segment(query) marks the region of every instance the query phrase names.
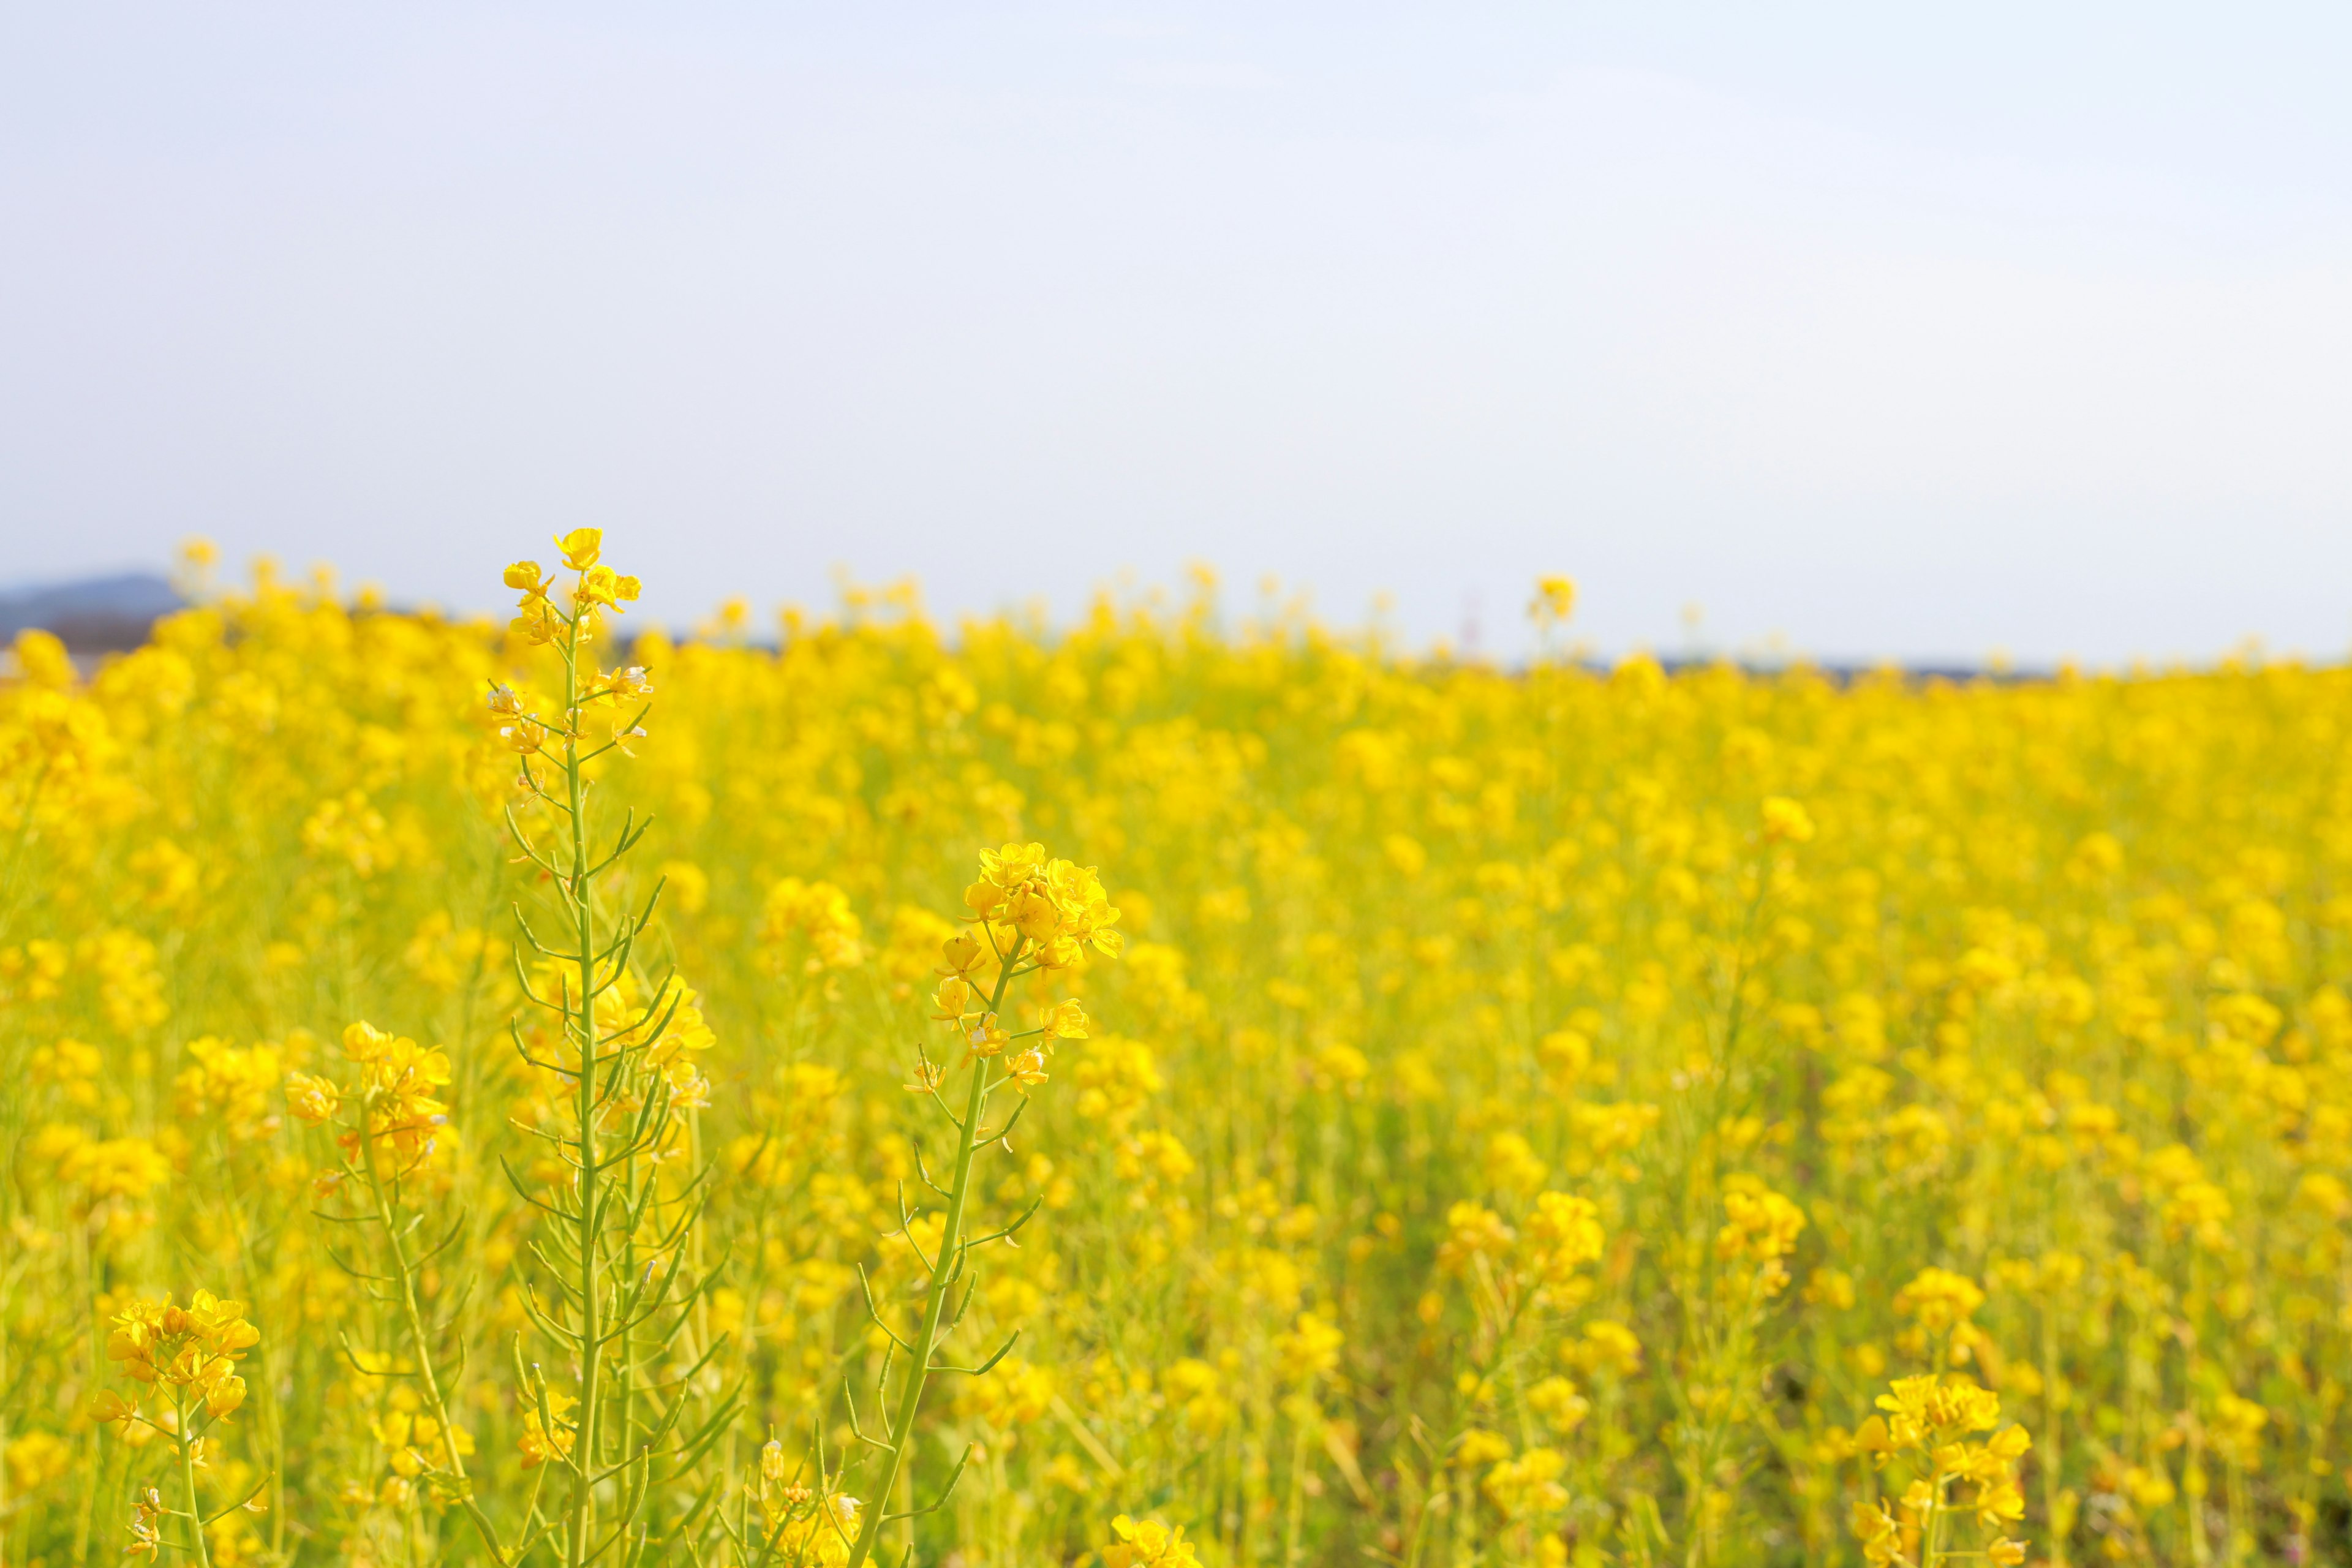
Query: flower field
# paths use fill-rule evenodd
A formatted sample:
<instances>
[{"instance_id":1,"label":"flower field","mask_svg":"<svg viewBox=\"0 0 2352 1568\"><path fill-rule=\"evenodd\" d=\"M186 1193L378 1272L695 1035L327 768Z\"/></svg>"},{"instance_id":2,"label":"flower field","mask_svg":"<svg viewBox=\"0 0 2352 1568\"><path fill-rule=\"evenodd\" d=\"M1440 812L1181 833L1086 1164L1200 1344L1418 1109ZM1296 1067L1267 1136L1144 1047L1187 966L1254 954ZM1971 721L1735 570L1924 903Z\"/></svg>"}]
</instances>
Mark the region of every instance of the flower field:
<instances>
[{"instance_id":1,"label":"flower field","mask_svg":"<svg viewBox=\"0 0 2352 1568\"><path fill-rule=\"evenodd\" d=\"M1013 618L936 626L903 591L863 595L754 647L738 610L688 641L627 634L635 588L585 531L508 570L511 625L387 612L265 577L160 623L150 646L89 671L26 633L0 720L0 1563L415 1563L1257 1565L2352 1563L2352 676L2294 664L1969 684L1538 660L1518 671L1410 654L1285 613L1230 619L1208 597L1110 604L1064 631ZM1554 647L1570 595L1551 583L1533 610Z\"/></svg>"}]
</instances>

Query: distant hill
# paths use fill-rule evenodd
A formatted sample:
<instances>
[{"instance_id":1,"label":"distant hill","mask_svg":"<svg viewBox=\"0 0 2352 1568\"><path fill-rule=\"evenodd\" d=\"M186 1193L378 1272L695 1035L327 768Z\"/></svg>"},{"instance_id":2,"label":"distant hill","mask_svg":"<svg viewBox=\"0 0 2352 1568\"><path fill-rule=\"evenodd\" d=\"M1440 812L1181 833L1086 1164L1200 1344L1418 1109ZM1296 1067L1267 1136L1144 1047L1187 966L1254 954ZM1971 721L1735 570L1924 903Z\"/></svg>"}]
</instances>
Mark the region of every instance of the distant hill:
<instances>
[{"instance_id":1,"label":"distant hill","mask_svg":"<svg viewBox=\"0 0 2352 1568\"><path fill-rule=\"evenodd\" d=\"M132 572L0 593L0 642L10 640L25 628L43 628L60 637L74 653L94 653L128 650L144 644L155 619L181 607L184 601L167 579L159 574Z\"/></svg>"}]
</instances>

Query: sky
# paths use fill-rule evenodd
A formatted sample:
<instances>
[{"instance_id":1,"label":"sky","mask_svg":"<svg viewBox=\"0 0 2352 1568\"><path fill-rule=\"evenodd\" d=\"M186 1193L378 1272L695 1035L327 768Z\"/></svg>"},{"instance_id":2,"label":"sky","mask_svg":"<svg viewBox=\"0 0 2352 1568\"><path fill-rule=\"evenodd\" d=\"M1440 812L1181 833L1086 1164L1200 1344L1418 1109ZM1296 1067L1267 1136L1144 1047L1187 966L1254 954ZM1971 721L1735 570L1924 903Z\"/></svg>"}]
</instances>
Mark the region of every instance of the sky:
<instances>
[{"instance_id":1,"label":"sky","mask_svg":"<svg viewBox=\"0 0 2352 1568\"><path fill-rule=\"evenodd\" d=\"M2352 645L2352 10L2316 6L1549 4L92 4L0 5L0 584L163 564L184 535L383 585L395 601L493 609L499 567L586 523L648 584L644 616L684 627L723 598L824 605L839 581L914 577L946 614L1042 603L1068 616L1102 585L1171 584L1206 562L1245 611L1270 577L1342 625L1383 612L1404 637L1518 650L1533 578L1565 572L1582 586L1575 629L1596 648L1946 661L2218 658L2242 641L2332 659Z\"/></svg>"}]
</instances>

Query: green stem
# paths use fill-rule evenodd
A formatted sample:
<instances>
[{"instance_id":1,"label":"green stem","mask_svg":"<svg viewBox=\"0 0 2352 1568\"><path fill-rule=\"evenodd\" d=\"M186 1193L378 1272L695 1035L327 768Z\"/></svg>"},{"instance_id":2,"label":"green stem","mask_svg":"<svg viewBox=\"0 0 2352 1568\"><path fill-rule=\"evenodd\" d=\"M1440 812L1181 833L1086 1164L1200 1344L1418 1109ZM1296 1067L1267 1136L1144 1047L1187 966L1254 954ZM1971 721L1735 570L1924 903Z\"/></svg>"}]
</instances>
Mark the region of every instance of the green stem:
<instances>
[{"instance_id":1,"label":"green stem","mask_svg":"<svg viewBox=\"0 0 2352 1568\"><path fill-rule=\"evenodd\" d=\"M89 1215L84 1215L82 1222L74 1227L75 1246L80 1265L90 1331L91 1386L101 1384L107 1365L104 1349L106 1333L104 1315L100 1311L101 1264L90 1244ZM75 1560L79 1568L89 1568L100 1489L92 1487L85 1499L77 1531ZM106 1454L101 1427L93 1424L89 1434L89 1448L93 1469L102 1468Z\"/></svg>"},{"instance_id":2,"label":"green stem","mask_svg":"<svg viewBox=\"0 0 2352 1568\"><path fill-rule=\"evenodd\" d=\"M619 1444L625 1457L635 1438L638 1428L637 1406L640 1388L640 1369L637 1363L638 1347L632 1320L624 1321L620 1330L618 1364L620 1379L618 1420ZM619 1180L623 1205L633 1211L641 1194L641 1176L634 1147L621 1165ZM633 1281L640 1278L635 1229L633 1226L621 1240L623 1278ZM642 1484L650 1487L652 1462L648 1453Z\"/></svg>"},{"instance_id":3,"label":"green stem","mask_svg":"<svg viewBox=\"0 0 2352 1568\"><path fill-rule=\"evenodd\" d=\"M567 1015L579 1057L575 1106L579 1152L577 1247L580 1363L567 1568L585 1568L594 1525L593 1479L598 1461L601 1342L597 1258L598 1150L595 1128L594 921L587 878L590 864L578 738L578 619L573 618L564 637L565 717L564 767L572 848L572 874L567 885L579 954L579 993L576 1017Z\"/></svg>"},{"instance_id":4,"label":"green stem","mask_svg":"<svg viewBox=\"0 0 2352 1568\"><path fill-rule=\"evenodd\" d=\"M202 1568L210 1568L208 1548L205 1536L202 1509L196 1485L194 1455L194 1440L190 1432L191 1415L184 1392L176 1401L177 1419L174 1436L177 1440L186 1514L194 1541L193 1554Z\"/></svg>"},{"instance_id":5,"label":"green stem","mask_svg":"<svg viewBox=\"0 0 2352 1568\"><path fill-rule=\"evenodd\" d=\"M2063 1449L2062 1425L2057 1313L2055 1301L2044 1300L2042 1313L2042 1362L2045 1429L2041 1465L2044 1506L2049 1530L2048 1552L2052 1568L2067 1568L2065 1532L2060 1529Z\"/></svg>"},{"instance_id":6,"label":"green stem","mask_svg":"<svg viewBox=\"0 0 2352 1568\"><path fill-rule=\"evenodd\" d=\"M429 1408L437 1424L448 1468L459 1484L460 1500L495 1561L504 1563L507 1560L495 1529L473 1497L457 1442L457 1431L439 1384L415 1288L414 1269L402 1245L394 1207L380 1172L374 1141L366 1135L363 1110L362 1137L366 1175L375 1199L378 1221L383 1229L400 1292L408 1331Z\"/></svg>"},{"instance_id":7,"label":"green stem","mask_svg":"<svg viewBox=\"0 0 2352 1568\"><path fill-rule=\"evenodd\" d=\"M1303 1540L1304 1507L1304 1479L1309 1456L1309 1431L1303 1420L1294 1420L1294 1438L1286 1488L1284 1561L1285 1568L1299 1568Z\"/></svg>"}]
</instances>

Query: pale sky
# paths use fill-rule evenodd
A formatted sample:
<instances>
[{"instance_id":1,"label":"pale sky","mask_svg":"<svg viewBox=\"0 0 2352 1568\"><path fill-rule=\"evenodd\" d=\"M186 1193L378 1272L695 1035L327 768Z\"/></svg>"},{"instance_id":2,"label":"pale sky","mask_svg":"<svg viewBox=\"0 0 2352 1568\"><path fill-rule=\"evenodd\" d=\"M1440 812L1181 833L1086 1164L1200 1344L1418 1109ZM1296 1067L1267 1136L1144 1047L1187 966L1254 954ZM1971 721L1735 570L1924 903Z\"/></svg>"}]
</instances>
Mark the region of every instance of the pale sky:
<instances>
[{"instance_id":1,"label":"pale sky","mask_svg":"<svg viewBox=\"0 0 2352 1568\"><path fill-rule=\"evenodd\" d=\"M1577 629L1607 650L1699 643L1846 658L2214 658L2242 637L2335 658L2352 640L2352 11L2268 5L1095 5L7 4L0 25L0 584L160 563L191 531L464 609L495 606L499 567L585 522L650 584L649 616L684 625L727 595L823 604L836 566L870 580L913 573L950 612L1043 597L1065 615L1124 570L1150 584L1211 562L1244 607L1271 573L1346 623L1387 590L1403 630L1513 648L1532 578L1566 571L1584 586Z\"/></svg>"}]
</instances>

